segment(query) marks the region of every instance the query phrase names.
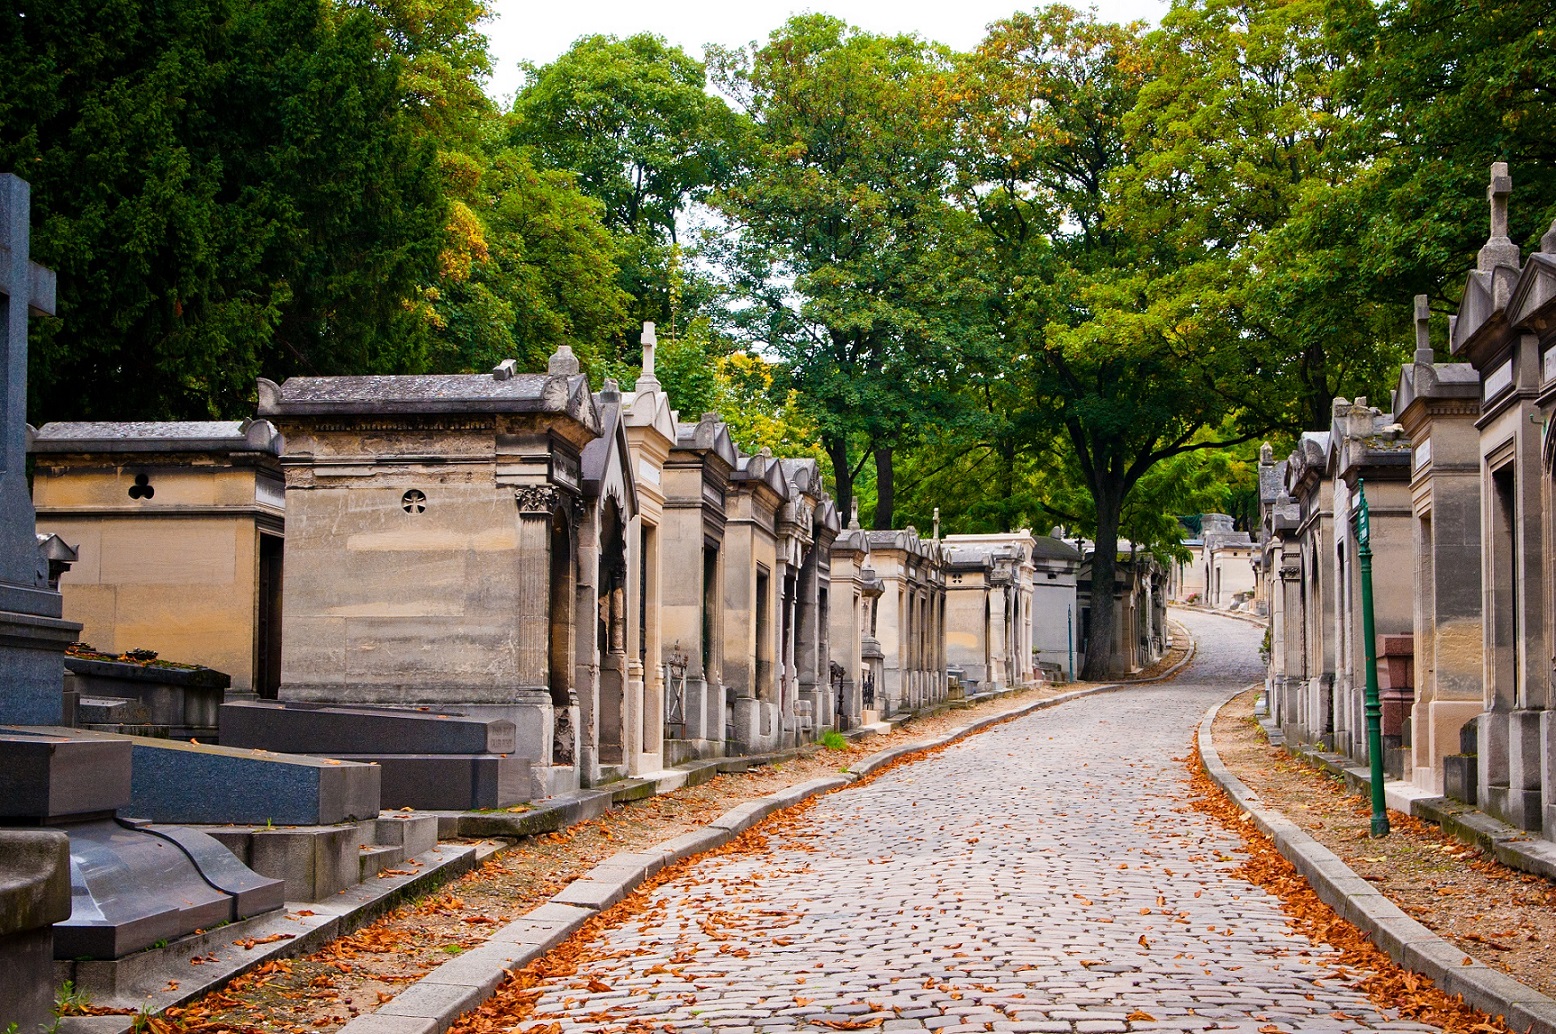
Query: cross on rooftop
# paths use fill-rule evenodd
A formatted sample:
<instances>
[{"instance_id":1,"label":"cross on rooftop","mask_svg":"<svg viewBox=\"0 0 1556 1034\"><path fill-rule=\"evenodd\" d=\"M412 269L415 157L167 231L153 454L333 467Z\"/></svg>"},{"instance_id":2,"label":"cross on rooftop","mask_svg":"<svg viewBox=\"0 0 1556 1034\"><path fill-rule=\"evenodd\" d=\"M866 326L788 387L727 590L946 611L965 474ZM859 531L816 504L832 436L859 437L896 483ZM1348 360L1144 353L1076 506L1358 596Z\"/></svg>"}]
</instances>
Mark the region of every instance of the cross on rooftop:
<instances>
[{"instance_id":1,"label":"cross on rooftop","mask_svg":"<svg viewBox=\"0 0 1556 1034\"><path fill-rule=\"evenodd\" d=\"M1416 363L1433 363L1433 353L1430 341L1429 325L1430 313L1428 295L1419 294L1414 297L1414 309L1416 344Z\"/></svg>"},{"instance_id":2,"label":"cross on rooftop","mask_svg":"<svg viewBox=\"0 0 1556 1034\"><path fill-rule=\"evenodd\" d=\"M1491 208L1491 218L1490 235L1494 239L1508 236L1508 202L1512 189L1512 183L1507 162L1498 162L1493 164L1487 195Z\"/></svg>"}]
</instances>

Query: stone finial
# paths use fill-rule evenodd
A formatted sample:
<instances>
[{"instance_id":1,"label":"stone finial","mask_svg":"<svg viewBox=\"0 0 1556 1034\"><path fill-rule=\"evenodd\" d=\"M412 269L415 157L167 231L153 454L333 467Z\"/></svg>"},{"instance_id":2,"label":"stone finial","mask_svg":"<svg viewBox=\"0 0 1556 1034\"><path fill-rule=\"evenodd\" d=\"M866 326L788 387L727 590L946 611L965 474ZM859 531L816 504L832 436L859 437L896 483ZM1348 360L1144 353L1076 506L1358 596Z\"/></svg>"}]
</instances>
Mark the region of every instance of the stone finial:
<instances>
[{"instance_id":1,"label":"stone finial","mask_svg":"<svg viewBox=\"0 0 1556 1034\"><path fill-rule=\"evenodd\" d=\"M850 517L848 525L848 530L860 530L859 517L859 503L857 497L851 498Z\"/></svg>"},{"instance_id":2,"label":"stone finial","mask_svg":"<svg viewBox=\"0 0 1556 1034\"><path fill-rule=\"evenodd\" d=\"M1414 314L1416 345L1414 361L1417 365L1433 365L1435 358L1430 341L1429 328L1430 309L1427 294L1417 294L1414 299Z\"/></svg>"},{"instance_id":3,"label":"stone finial","mask_svg":"<svg viewBox=\"0 0 1556 1034\"><path fill-rule=\"evenodd\" d=\"M1259 461L1261 465L1273 465L1274 462L1273 449L1269 442L1265 442L1261 444L1259 452Z\"/></svg>"},{"instance_id":4,"label":"stone finial","mask_svg":"<svg viewBox=\"0 0 1556 1034\"><path fill-rule=\"evenodd\" d=\"M1054 525L1049 534L1051 538L1057 539L1063 541L1066 536L1064 526Z\"/></svg>"},{"instance_id":5,"label":"stone finial","mask_svg":"<svg viewBox=\"0 0 1556 1034\"><path fill-rule=\"evenodd\" d=\"M601 396L609 401L617 401L620 397L620 390L619 383L613 378L606 378L602 386L601 392Z\"/></svg>"},{"instance_id":6,"label":"stone finial","mask_svg":"<svg viewBox=\"0 0 1556 1034\"><path fill-rule=\"evenodd\" d=\"M1482 272L1490 272L1498 265L1519 269L1521 256L1519 248L1508 236L1508 202L1512 189L1512 181L1506 162L1497 162L1492 165L1490 180L1487 191L1487 197L1490 204L1490 234L1487 241L1478 254L1477 268Z\"/></svg>"},{"instance_id":7,"label":"stone finial","mask_svg":"<svg viewBox=\"0 0 1556 1034\"><path fill-rule=\"evenodd\" d=\"M1541 237L1541 252L1548 254L1556 254L1556 220L1553 220L1550 229Z\"/></svg>"},{"instance_id":8,"label":"stone finial","mask_svg":"<svg viewBox=\"0 0 1556 1034\"><path fill-rule=\"evenodd\" d=\"M553 376L561 376L568 377L576 375L580 372L580 365L576 356L568 345L563 344L559 346L548 362L548 375Z\"/></svg>"},{"instance_id":9,"label":"stone finial","mask_svg":"<svg viewBox=\"0 0 1556 1034\"><path fill-rule=\"evenodd\" d=\"M510 358L502 361L491 369L491 375L495 381L504 381L510 379L515 375L517 363L515 359Z\"/></svg>"},{"instance_id":10,"label":"stone finial","mask_svg":"<svg viewBox=\"0 0 1556 1034\"><path fill-rule=\"evenodd\" d=\"M933 508L933 532L932 537L935 541L939 541L940 537L940 508L937 506Z\"/></svg>"}]
</instances>

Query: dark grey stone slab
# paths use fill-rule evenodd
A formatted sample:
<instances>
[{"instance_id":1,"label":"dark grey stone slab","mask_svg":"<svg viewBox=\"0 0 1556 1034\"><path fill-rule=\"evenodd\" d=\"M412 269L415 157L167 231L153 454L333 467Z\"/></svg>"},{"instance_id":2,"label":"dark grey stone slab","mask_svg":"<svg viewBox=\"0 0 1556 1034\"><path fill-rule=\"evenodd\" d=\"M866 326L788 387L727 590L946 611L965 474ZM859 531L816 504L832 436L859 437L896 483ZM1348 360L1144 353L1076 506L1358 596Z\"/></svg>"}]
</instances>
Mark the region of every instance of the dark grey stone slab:
<instances>
[{"instance_id":1,"label":"dark grey stone slab","mask_svg":"<svg viewBox=\"0 0 1556 1034\"><path fill-rule=\"evenodd\" d=\"M196 824L323 825L376 817L379 810L379 771L376 767L344 761L134 737L132 799L125 812L160 823Z\"/></svg>"},{"instance_id":2,"label":"dark grey stone slab","mask_svg":"<svg viewBox=\"0 0 1556 1034\"><path fill-rule=\"evenodd\" d=\"M285 885L283 881L262 876L252 870L219 841L202 832L181 826L149 826L146 831L173 841L191 859L206 881L233 898L234 918L243 919L283 907L285 902Z\"/></svg>"},{"instance_id":3,"label":"dark grey stone slab","mask_svg":"<svg viewBox=\"0 0 1556 1034\"><path fill-rule=\"evenodd\" d=\"M54 819L70 816L114 811L131 800L131 743L127 740L74 735L68 730L29 730L0 727L0 818Z\"/></svg>"},{"instance_id":4,"label":"dark grey stone slab","mask_svg":"<svg viewBox=\"0 0 1556 1034\"><path fill-rule=\"evenodd\" d=\"M71 876L73 908L69 919L54 926L56 958L117 958L164 940L168 940L233 919L231 898L206 882L187 855L169 840L112 820L99 820L70 827Z\"/></svg>"},{"instance_id":5,"label":"dark grey stone slab","mask_svg":"<svg viewBox=\"0 0 1556 1034\"><path fill-rule=\"evenodd\" d=\"M427 810L500 808L528 801L530 784L530 760L516 756L439 754L426 755L354 753L339 755L340 759L378 764L382 773L381 803L386 810L406 807Z\"/></svg>"},{"instance_id":6,"label":"dark grey stone slab","mask_svg":"<svg viewBox=\"0 0 1556 1034\"><path fill-rule=\"evenodd\" d=\"M224 704L219 718L222 745L338 757L343 754L512 754L516 749L515 727L510 720L405 709L316 705L290 702L286 703L245 702Z\"/></svg>"}]
</instances>

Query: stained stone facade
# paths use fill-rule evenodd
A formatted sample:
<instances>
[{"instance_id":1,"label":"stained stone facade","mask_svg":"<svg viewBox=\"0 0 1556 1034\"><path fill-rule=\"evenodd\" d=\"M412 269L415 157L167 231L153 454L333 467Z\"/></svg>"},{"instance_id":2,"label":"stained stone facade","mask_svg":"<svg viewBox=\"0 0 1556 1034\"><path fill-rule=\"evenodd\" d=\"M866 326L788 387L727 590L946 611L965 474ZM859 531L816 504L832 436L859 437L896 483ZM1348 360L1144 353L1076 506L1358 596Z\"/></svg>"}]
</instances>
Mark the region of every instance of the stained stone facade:
<instances>
[{"instance_id":1,"label":"stained stone facade","mask_svg":"<svg viewBox=\"0 0 1556 1034\"><path fill-rule=\"evenodd\" d=\"M599 407L570 352L563 348L544 374L515 373L511 361L481 375L293 378L281 385L260 381L260 412L283 432L288 521L288 573L283 594L282 700L324 704L416 706L507 719L517 728L516 755L529 760L535 797L574 787L591 766L580 736L580 691L580 660L594 653L600 529L582 482L581 453L603 430Z\"/></svg>"},{"instance_id":2,"label":"stained stone facade","mask_svg":"<svg viewBox=\"0 0 1556 1034\"><path fill-rule=\"evenodd\" d=\"M1394 399L1394 417L1412 443L1411 463L1412 541L1414 560L1414 700L1411 718L1412 753L1407 777L1420 789L1436 794L1444 793L1444 758L1460 753L1460 731L1482 708L1483 651L1481 625L1481 535L1479 437L1474 425L1480 411L1480 381L1472 365L1436 362L1429 338L1427 297L1416 297L1416 350L1413 363L1403 366Z\"/></svg>"},{"instance_id":3,"label":"stained stone facade","mask_svg":"<svg viewBox=\"0 0 1556 1034\"><path fill-rule=\"evenodd\" d=\"M1025 687L1034 681L1032 636L1033 616L1034 539L1029 531L1008 534L950 535L943 540L946 559L946 649L949 666L960 671L964 684L1002 690Z\"/></svg>"},{"instance_id":4,"label":"stained stone facade","mask_svg":"<svg viewBox=\"0 0 1556 1034\"><path fill-rule=\"evenodd\" d=\"M875 602L873 630L881 652L881 679L876 688L877 707L883 716L919 709L946 699L945 612L946 586L943 546L937 541L922 539L914 527L904 529L867 532L872 567L882 584L881 596Z\"/></svg>"},{"instance_id":5,"label":"stained stone facade","mask_svg":"<svg viewBox=\"0 0 1556 1034\"><path fill-rule=\"evenodd\" d=\"M276 697L280 679L282 565L285 503L280 461L281 436L268 421L113 423L50 423L37 430L30 448L35 461L33 496L40 529L75 545L79 558L60 580L66 618L82 624L81 639L109 654L149 648L168 659L211 667L232 677L228 698Z\"/></svg>"},{"instance_id":6,"label":"stained stone facade","mask_svg":"<svg viewBox=\"0 0 1556 1034\"><path fill-rule=\"evenodd\" d=\"M1202 515L1202 548L1199 555L1200 573L1197 581L1204 586L1202 598L1204 605L1220 609L1239 609L1254 595L1256 587L1253 562L1256 547L1248 532L1235 530L1233 518L1226 514L1210 513Z\"/></svg>"},{"instance_id":7,"label":"stained stone facade","mask_svg":"<svg viewBox=\"0 0 1556 1034\"><path fill-rule=\"evenodd\" d=\"M1556 614L1551 565L1556 550L1556 293L1556 225L1526 259L1506 231L1513 181L1506 164L1492 167L1488 195L1491 230L1447 328L1453 363L1435 361L1425 298L1416 299L1416 355L1402 371L1388 417L1359 401L1336 400L1331 431L1306 435L1287 461L1286 494L1299 514L1279 553L1282 581L1295 574L1300 591L1284 593L1272 630L1271 709L1289 736L1303 742L1329 744L1363 761L1359 622L1352 515L1357 482L1365 479L1371 514L1386 762L1419 793L1443 793L1519 828L1556 840L1556 700L1553 696ZM1285 501L1270 499L1265 518L1272 528L1291 528Z\"/></svg>"},{"instance_id":8,"label":"stained stone facade","mask_svg":"<svg viewBox=\"0 0 1556 1034\"><path fill-rule=\"evenodd\" d=\"M838 730L850 730L878 719L877 687L881 685L883 654L875 634L876 608L884 587L871 564L869 534L859 526L856 498L849 524L835 536L829 555L830 583L829 677L836 698L835 711Z\"/></svg>"},{"instance_id":9,"label":"stained stone facade","mask_svg":"<svg viewBox=\"0 0 1556 1034\"><path fill-rule=\"evenodd\" d=\"M1063 529L1056 527L1047 536L1036 536L1033 541L1032 636L1034 665L1051 679L1056 675L1067 681L1075 679L1078 669L1080 617L1077 604L1077 577L1082 558L1081 551L1064 539Z\"/></svg>"},{"instance_id":10,"label":"stained stone facade","mask_svg":"<svg viewBox=\"0 0 1556 1034\"><path fill-rule=\"evenodd\" d=\"M704 413L698 422L676 424L676 440L664 469L665 509L662 568L675 573L662 584L662 639L666 672L667 760L672 764L689 757L722 757L728 736L727 699L724 678L725 629L724 578L729 480L738 458L727 428L716 413Z\"/></svg>"}]
</instances>

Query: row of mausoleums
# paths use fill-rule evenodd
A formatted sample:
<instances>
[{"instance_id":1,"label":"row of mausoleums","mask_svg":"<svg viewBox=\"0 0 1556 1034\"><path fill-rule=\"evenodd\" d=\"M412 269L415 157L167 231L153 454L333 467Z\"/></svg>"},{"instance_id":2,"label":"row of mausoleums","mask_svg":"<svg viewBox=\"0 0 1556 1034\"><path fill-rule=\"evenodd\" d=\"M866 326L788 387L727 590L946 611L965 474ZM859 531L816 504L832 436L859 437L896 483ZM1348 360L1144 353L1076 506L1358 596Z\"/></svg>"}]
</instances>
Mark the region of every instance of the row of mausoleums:
<instances>
[{"instance_id":1,"label":"row of mausoleums","mask_svg":"<svg viewBox=\"0 0 1556 1034\"><path fill-rule=\"evenodd\" d=\"M1290 736L1365 759L1364 662L1356 521L1362 482L1369 508L1387 768L1426 794L1445 794L1547 838L1556 838L1556 711L1553 707L1553 657L1556 653L1556 479L1556 435L1556 225L1527 260L1507 235L1508 170L1498 163L1490 176L1491 231L1448 329L1454 363L1436 363L1428 340L1426 299L1417 298L1417 352L1403 369L1389 410L1337 398L1330 428L1306 434L1287 461L1264 461L1275 475L1263 506L1272 619L1269 694L1273 714Z\"/></svg>"},{"instance_id":2,"label":"row of mausoleums","mask_svg":"<svg viewBox=\"0 0 1556 1034\"><path fill-rule=\"evenodd\" d=\"M1090 588L1080 552L1061 539L1027 535L922 537L913 529L870 532L840 518L815 461L742 454L716 413L683 423L655 378L651 330L636 391L592 390L565 347L542 374L516 373L511 362L479 375L293 378L280 385L261 380L259 418L241 423L48 424L32 435L38 528L77 546L78 561L59 581L67 616L83 625L82 639L108 654L143 648L231 673L230 701L274 699L295 707L416 708L512 721L531 797L662 769L692 757L762 753L944 701L950 692L1026 686L1041 675L1069 676L1084 659L1083 625ZM1140 619L1152 628L1139 648L1138 621L1119 623L1131 657L1148 664L1161 628L1160 607L1147 603ZM1115 591L1132 614L1139 591L1125 571Z\"/></svg>"}]
</instances>

